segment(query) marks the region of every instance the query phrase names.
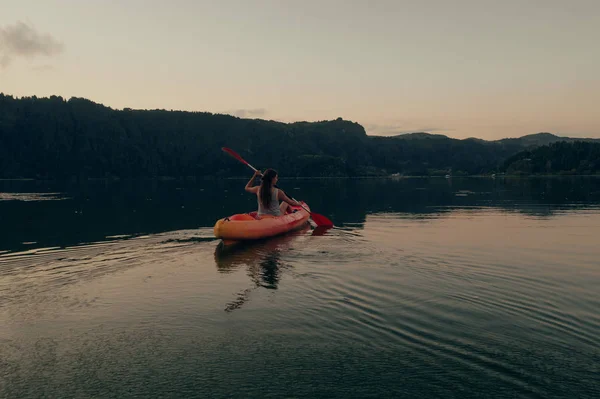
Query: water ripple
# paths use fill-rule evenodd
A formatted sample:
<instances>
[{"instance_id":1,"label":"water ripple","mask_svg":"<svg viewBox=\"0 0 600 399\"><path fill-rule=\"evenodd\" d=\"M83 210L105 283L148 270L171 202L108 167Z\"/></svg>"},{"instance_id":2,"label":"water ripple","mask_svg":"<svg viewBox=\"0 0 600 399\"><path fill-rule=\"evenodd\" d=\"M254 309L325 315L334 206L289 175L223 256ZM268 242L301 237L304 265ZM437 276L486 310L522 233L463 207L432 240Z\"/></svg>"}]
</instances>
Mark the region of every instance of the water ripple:
<instances>
[{"instance_id":1,"label":"water ripple","mask_svg":"<svg viewBox=\"0 0 600 399\"><path fill-rule=\"evenodd\" d=\"M60 364L73 381L74 362L92 374L124 368L138 371L149 363L172 379L185 369L197 381L239 381L248 393L253 385L242 376L269 377L261 372L288 373L276 381L319 380L321 372L348 381L370 380L375 391L382 380L409 396L416 396L410 382L429 387L439 395L515 397L589 396L599 393L594 381L600 356L597 337L600 331L598 249L594 236L580 231L598 232L600 214L562 220L526 219L510 213L478 209L462 210L450 217L409 218L402 214L371 214L364 225L346 226L315 235L307 228L292 234L227 248L214 239L210 228L114 239L66 248L55 247L0 254L0 316L5 327L0 327L0 366L11 378L13 388L17 370L31 377L25 370L37 355L47 364ZM24 336L14 333L27 325L36 326ZM59 334L71 337L67 343Z\"/></svg>"}]
</instances>

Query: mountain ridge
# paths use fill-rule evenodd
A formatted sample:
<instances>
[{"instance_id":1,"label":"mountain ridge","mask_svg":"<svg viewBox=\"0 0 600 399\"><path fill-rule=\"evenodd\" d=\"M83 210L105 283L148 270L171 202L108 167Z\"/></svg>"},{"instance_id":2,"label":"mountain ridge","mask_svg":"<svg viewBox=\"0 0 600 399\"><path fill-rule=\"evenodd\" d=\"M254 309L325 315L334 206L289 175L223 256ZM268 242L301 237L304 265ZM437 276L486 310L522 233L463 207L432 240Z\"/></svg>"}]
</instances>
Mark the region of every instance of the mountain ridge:
<instances>
[{"instance_id":1,"label":"mountain ridge","mask_svg":"<svg viewBox=\"0 0 600 399\"><path fill-rule=\"evenodd\" d=\"M96 177L135 178L139 177L178 176L228 177L246 175L246 168L222 154L220 147L232 147L257 167L281 169L286 176L334 177L385 176L391 174L444 176L450 169L454 175L471 175L493 173L501 170L506 160L522 151L557 141L583 141L595 139L562 138L547 132L493 141L472 138L458 139L422 132L397 136L369 136L359 123L339 118L327 121L289 123L260 119L240 118L232 115L185 111L113 109L86 99L73 97L68 100L58 96L46 98L29 97L17 98L0 94L0 178L29 178L52 179ZM596 159L585 156L591 163ZM582 151L573 153L576 158Z\"/></svg>"},{"instance_id":2,"label":"mountain ridge","mask_svg":"<svg viewBox=\"0 0 600 399\"><path fill-rule=\"evenodd\" d=\"M462 139L455 138L440 134L435 134L424 132L415 132L413 133L406 133L388 137L393 137L399 139L446 139L462 141L470 140L489 143L498 143L514 141L521 141L524 143L529 143L532 145L545 145L560 141L565 141L570 142L577 141L600 142L600 138L586 138L563 136L559 136L553 133L545 132L534 133L516 137L510 137L492 140L488 140L476 137L470 137Z\"/></svg>"}]
</instances>

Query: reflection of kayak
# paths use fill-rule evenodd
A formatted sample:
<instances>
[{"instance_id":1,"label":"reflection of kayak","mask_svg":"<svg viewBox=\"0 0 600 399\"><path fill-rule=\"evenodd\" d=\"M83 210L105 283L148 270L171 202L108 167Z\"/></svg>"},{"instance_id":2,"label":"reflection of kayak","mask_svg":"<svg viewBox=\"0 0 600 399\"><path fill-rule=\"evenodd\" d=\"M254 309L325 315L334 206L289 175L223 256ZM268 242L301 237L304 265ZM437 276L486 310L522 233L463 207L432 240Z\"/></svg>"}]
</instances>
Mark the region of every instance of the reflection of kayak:
<instances>
[{"instance_id":1,"label":"reflection of kayak","mask_svg":"<svg viewBox=\"0 0 600 399\"><path fill-rule=\"evenodd\" d=\"M258 220L255 212L244 214L237 214L218 220L214 227L214 233L215 237L223 239L225 244L241 241L253 240L270 237L286 233L290 231L298 229L306 224L310 216L309 212L298 206L299 207L290 207L292 212L278 217L264 217ZM310 210L306 204L302 203L309 210Z\"/></svg>"},{"instance_id":2,"label":"reflection of kayak","mask_svg":"<svg viewBox=\"0 0 600 399\"><path fill-rule=\"evenodd\" d=\"M224 274L231 273L241 268L245 268L253 286L237 293L234 299L225 306L225 311L230 312L240 308L248 301L251 293L255 288L277 289L283 271L286 267L285 262L282 258L283 254L294 245L294 241L311 229L307 223L297 230L270 239L247 241L241 241L234 245L226 245L223 241L216 246L214 256L215 262L219 272Z\"/></svg>"},{"instance_id":3,"label":"reflection of kayak","mask_svg":"<svg viewBox=\"0 0 600 399\"><path fill-rule=\"evenodd\" d=\"M273 254L279 254L288 250L298 238L310 230L310 225L307 223L298 229L292 232L268 239L247 241L241 241L234 245L227 245L223 242L216 246L214 256L216 265L219 271L223 273L227 273L241 267L255 268L269 260Z\"/></svg>"}]
</instances>

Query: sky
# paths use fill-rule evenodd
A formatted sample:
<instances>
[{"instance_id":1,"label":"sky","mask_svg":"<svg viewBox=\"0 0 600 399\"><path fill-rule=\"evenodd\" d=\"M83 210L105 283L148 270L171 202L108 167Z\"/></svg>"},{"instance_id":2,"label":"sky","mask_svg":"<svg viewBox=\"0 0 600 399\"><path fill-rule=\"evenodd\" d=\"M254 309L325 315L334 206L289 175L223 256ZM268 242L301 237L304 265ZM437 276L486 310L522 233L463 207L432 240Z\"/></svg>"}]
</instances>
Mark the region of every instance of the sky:
<instances>
[{"instance_id":1,"label":"sky","mask_svg":"<svg viewBox=\"0 0 600 399\"><path fill-rule=\"evenodd\" d=\"M424 131L458 138L475 137L493 139L543 132L575 137L600 137L600 0L472 0L409 0L306 0L300 1L272 0L0 0L0 92L17 96L43 96L84 97L114 108L169 109L226 113L242 117L270 119L287 122L327 120L339 117L360 123L371 135L390 135Z\"/></svg>"}]
</instances>

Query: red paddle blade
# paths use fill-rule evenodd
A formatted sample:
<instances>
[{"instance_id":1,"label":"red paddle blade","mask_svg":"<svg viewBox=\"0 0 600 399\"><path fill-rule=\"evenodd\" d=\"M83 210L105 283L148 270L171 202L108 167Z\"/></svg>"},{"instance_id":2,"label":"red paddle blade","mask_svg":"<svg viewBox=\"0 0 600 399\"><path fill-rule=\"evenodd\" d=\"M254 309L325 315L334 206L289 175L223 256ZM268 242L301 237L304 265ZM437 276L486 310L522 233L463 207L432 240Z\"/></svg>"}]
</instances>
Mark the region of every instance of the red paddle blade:
<instances>
[{"instance_id":1,"label":"red paddle blade","mask_svg":"<svg viewBox=\"0 0 600 399\"><path fill-rule=\"evenodd\" d=\"M330 227L321 226L317 226L313 231L311 234L311 236L322 236L326 234L330 229Z\"/></svg>"},{"instance_id":2,"label":"red paddle blade","mask_svg":"<svg viewBox=\"0 0 600 399\"><path fill-rule=\"evenodd\" d=\"M248 165L248 162L243 159L240 155L233 150L229 148L225 147L222 147L222 150L227 153L231 156L235 158L241 162L247 165Z\"/></svg>"},{"instance_id":3,"label":"red paddle blade","mask_svg":"<svg viewBox=\"0 0 600 399\"><path fill-rule=\"evenodd\" d=\"M314 213L311 212L311 217L317 226L322 227L334 227L333 222L326 217L322 215Z\"/></svg>"}]
</instances>

